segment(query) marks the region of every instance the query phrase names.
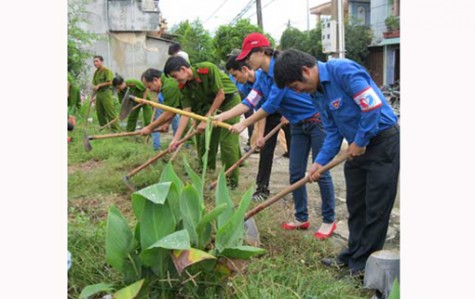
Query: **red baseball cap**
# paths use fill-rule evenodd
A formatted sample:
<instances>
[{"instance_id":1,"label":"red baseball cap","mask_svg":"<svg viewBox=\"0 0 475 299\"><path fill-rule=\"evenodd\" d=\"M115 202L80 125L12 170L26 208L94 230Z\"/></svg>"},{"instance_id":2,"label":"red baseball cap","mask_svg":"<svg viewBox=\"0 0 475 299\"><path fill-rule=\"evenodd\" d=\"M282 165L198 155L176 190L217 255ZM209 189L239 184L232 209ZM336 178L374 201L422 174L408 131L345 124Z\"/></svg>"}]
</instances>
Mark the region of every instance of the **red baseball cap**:
<instances>
[{"instance_id":1,"label":"red baseball cap","mask_svg":"<svg viewBox=\"0 0 475 299\"><path fill-rule=\"evenodd\" d=\"M242 51L240 55L235 59L239 61L243 60L248 56L252 49L262 47L268 47L270 46L270 42L268 40L264 35L260 33L255 32L246 36L243 41L242 46Z\"/></svg>"}]
</instances>

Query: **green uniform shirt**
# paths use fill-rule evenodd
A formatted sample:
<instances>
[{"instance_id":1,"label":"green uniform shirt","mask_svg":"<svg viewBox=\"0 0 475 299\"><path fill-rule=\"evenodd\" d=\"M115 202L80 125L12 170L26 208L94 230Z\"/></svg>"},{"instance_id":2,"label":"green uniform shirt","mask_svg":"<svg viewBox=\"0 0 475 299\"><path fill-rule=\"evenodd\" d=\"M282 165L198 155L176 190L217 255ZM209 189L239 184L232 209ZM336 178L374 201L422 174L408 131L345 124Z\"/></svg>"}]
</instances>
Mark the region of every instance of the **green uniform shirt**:
<instances>
[{"instance_id":1,"label":"green uniform shirt","mask_svg":"<svg viewBox=\"0 0 475 299\"><path fill-rule=\"evenodd\" d=\"M144 93L146 89L142 82L138 80L134 79L125 80L125 82L127 87L118 94L119 100L119 102L122 102L123 98L124 97L128 87L129 91L129 95L133 95L140 98L143 98Z\"/></svg>"},{"instance_id":2,"label":"green uniform shirt","mask_svg":"<svg viewBox=\"0 0 475 299\"><path fill-rule=\"evenodd\" d=\"M172 78L167 76L163 73L161 77L162 85L160 92L162 95L164 100L163 104L174 108L178 108L181 109L181 105L182 95L178 86L178 82Z\"/></svg>"},{"instance_id":3,"label":"green uniform shirt","mask_svg":"<svg viewBox=\"0 0 475 299\"><path fill-rule=\"evenodd\" d=\"M203 114L207 113L220 89L224 89L225 97L224 104L236 93L238 92L237 88L227 75L221 71L215 64L208 62L200 62L191 67L193 74L193 79L185 84L184 85L180 84L179 86L183 96L181 104L183 108L191 107L192 111Z\"/></svg>"},{"instance_id":4,"label":"green uniform shirt","mask_svg":"<svg viewBox=\"0 0 475 299\"><path fill-rule=\"evenodd\" d=\"M113 72L108 69L104 67L100 69L96 69L96 70L94 74L92 84L95 86L101 83L112 81L114 77ZM103 92L105 91L112 90L112 86L108 86L106 87L102 87L96 92Z\"/></svg>"}]
</instances>

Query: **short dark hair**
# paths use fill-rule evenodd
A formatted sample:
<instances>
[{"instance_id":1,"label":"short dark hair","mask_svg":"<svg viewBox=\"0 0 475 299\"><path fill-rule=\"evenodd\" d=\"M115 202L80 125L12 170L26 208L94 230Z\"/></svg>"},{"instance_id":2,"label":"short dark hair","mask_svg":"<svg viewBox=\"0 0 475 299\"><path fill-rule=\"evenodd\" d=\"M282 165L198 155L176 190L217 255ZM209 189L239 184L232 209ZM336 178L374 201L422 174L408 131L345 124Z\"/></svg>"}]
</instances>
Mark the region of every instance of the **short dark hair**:
<instances>
[{"instance_id":1,"label":"short dark hair","mask_svg":"<svg viewBox=\"0 0 475 299\"><path fill-rule=\"evenodd\" d=\"M252 69L251 68L245 61L245 60L238 61L237 59L237 55L232 55L234 56L230 56L227 61L226 66L225 66L228 71L232 69L239 71L241 71L243 66L247 67L248 69Z\"/></svg>"},{"instance_id":2,"label":"short dark hair","mask_svg":"<svg viewBox=\"0 0 475 299\"><path fill-rule=\"evenodd\" d=\"M153 68L149 68L142 74L142 78L145 79L146 82L152 82L154 78L161 78L162 72L159 70Z\"/></svg>"},{"instance_id":3,"label":"short dark hair","mask_svg":"<svg viewBox=\"0 0 475 299\"><path fill-rule=\"evenodd\" d=\"M190 64L183 58L179 56L172 56L167 59L164 69L164 72L168 77L172 71L180 71L181 67L183 67L190 68Z\"/></svg>"},{"instance_id":4,"label":"short dark hair","mask_svg":"<svg viewBox=\"0 0 475 299\"><path fill-rule=\"evenodd\" d=\"M303 82L302 69L303 65L310 68L316 65L316 59L311 55L295 49L290 49L283 52L276 58L274 66L274 79L277 85L281 89L290 84L296 81Z\"/></svg>"},{"instance_id":5,"label":"short dark hair","mask_svg":"<svg viewBox=\"0 0 475 299\"><path fill-rule=\"evenodd\" d=\"M103 62L104 61L103 57L99 55L96 55L92 58L94 59L98 58L99 60Z\"/></svg>"},{"instance_id":6,"label":"short dark hair","mask_svg":"<svg viewBox=\"0 0 475 299\"><path fill-rule=\"evenodd\" d=\"M254 48L251 50L246 58L250 56L252 54L258 52L263 51L266 56L275 57L276 57L279 55L280 51L273 49L275 48L269 47L256 47L258 48Z\"/></svg>"},{"instance_id":7,"label":"short dark hair","mask_svg":"<svg viewBox=\"0 0 475 299\"><path fill-rule=\"evenodd\" d=\"M121 76L117 75L116 76L112 81L113 86L117 87L123 83L124 81L124 80Z\"/></svg>"},{"instance_id":8,"label":"short dark hair","mask_svg":"<svg viewBox=\"0 0 475 299\"><path fill-rule=\"evenodd\" d=\"M169 47L168 52L169 55L173 55L180 51L181 50L181 46L180 43L174 42L176 43L172 43Z\"/></svg>"}]
</instances>

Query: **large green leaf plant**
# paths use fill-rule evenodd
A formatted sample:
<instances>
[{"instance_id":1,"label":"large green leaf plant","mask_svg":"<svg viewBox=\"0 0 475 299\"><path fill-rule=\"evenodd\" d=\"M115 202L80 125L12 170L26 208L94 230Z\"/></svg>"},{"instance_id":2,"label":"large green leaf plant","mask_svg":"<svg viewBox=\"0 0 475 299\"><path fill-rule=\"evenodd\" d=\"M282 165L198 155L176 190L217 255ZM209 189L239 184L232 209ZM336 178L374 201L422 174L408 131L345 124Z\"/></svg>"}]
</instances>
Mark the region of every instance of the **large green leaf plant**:
<instances>
[{"instance_id":1,"label":"large green leaf plant","mask_svg":"<svg viewBox=\"0 0 475 299\"><path fill-rule=\"evenodd\" d=\"M169 290L171 281L179 282L184 270L215 271L218 259L223 258L247 259L265 253L264 249L244 245L244 215L249 206L251 198L251 188L244 194L237 208L235 209L226 184L224 170L220 171L215 197L215 206L209 211L205 210L204 197L204 179L195 173L185 158L184 165L192 184L185 184L178 176L169 162L163 170L159 183L151 185L132 194L132 208L137 221L135 228L131 229L126 219L114 205L109 208L106 230L106 260L115 269L123 274L125 284L138 286L137 282L144 280L140 285L140 293L135 288L133 294L140 297L159 289L164 296L165 289ZM204 264L202 269L198 269L200 264ZM213 227L216 233L213 239ZM190 267L197 264L198 268Z\"/></svg>"}]
</instances>

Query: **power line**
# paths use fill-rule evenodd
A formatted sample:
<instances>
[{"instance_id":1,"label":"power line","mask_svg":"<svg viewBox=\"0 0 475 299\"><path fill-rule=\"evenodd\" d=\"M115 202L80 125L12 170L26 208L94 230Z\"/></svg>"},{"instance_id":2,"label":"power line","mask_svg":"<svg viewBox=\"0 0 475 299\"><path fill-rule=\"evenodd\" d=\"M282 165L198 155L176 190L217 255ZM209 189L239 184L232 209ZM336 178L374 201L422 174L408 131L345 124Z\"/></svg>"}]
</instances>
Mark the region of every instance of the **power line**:
<instances>
[{"instance_id":1,"label":"power line","mask_svg":"<svg viewBox=\"0 0 475 299\"><path fill-rule=\"evenodd\" d=\"M262 10L275 1L276 0L272 0L270 1L265 5L262 7ZM249 18L253 16L257 13L257 11L252 14L247 17Z\"/></svg>"},{"instance_id":2,"label":"power line","mask_svg":"<svg viewBox=\"0 0 475 299\"><path fill-rule=\"evenodd\" d=\"M255 4L256 0L250 0L246 6L231 20L230 24L232 24L239 20L251 7Z\"/></svg>"},{"instance_id":3,"label":"power line","mask_svg":"<svg viewBox=\"0 0 475 299\"><path fill-rule=\"evenodd\" d=\"M225 0L210 16L202 23L204 24L208 21L223 7L226 2L228 2L228 0Z\"/></svg>"}]
</instances>

